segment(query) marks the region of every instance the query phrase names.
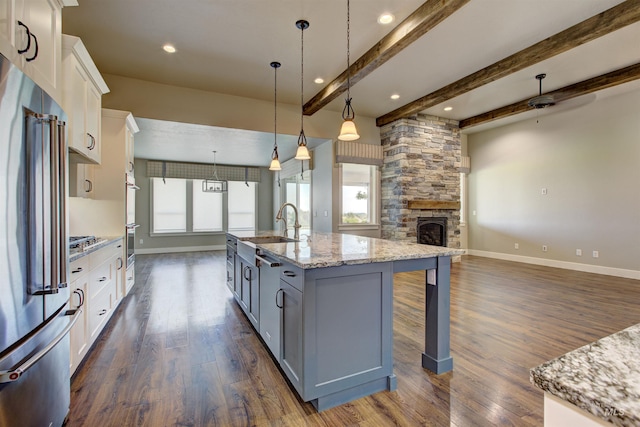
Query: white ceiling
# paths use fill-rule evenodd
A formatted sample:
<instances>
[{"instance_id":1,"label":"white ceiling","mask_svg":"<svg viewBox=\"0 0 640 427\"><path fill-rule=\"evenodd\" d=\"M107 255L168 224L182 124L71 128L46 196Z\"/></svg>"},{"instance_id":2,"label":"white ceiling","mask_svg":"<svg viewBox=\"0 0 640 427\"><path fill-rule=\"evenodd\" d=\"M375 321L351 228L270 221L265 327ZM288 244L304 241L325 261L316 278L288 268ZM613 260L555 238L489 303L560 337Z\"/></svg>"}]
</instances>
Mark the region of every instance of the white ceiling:
<instances>
[{"instance_id":1,"label":"white ceiling","mask_svg":"<svg viewBox=\"0 0 640 427\"><path fill-rule=\"evenodd\" d=\"M278 102L300 105L300 30L295 27L297 19L307 19L311 25L304 33L305 103L325 86L312 83L316 77L323 77L327 84L346 68L346 0L134 0L79 0L80 6L63 9L63 32L81 37L99 70L104 73L269 101L273 101L273 70L268 64L275 59L283 64L278 73ZM354 106L357 116L378 117L489 65L613 6L622 0L471 0L457 12L351 88ZM640 22L622 29L426 110L429 114L460 120L537 95L536 73L548 73L542 88L549 91L639 62L640 58ZM268 160L273 134L161 122L138 118L141 131L136 137L136 156L141 157L202 161L205 138L228 138L230 147L239 147L219 154L218 163L268 165ZM351 61L357 59L401 21L422 4L425 0L351 0ZM381 12L392 12L397 20L389 26L382 26L375 21ZM278 142L282 150L293 153L296 136L283 137ZM172 142L185 135L190 136L189 150L179 149ZM324 108L341 112L345 96L340 96ZM178 53L170 55L160 49L165 42L175 44ZM591 96L573 103L576 107L595 98ZM631 82L617 91L639 87ZM389 98L394 92L401 96L395 102ZM443 110L445 104L454 108L449 113ZM313 146L323 142L315 139L308 145ZM513 121L514 117L491 126Z\"/></svg>"}]
</instances>

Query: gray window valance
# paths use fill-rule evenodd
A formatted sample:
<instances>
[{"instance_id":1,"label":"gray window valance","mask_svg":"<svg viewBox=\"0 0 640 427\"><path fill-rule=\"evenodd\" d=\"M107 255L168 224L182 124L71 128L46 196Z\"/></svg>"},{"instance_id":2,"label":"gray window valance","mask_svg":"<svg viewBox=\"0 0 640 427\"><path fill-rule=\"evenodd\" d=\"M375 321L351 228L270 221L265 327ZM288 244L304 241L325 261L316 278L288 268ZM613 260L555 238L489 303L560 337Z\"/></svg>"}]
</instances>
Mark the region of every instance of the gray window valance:
<instances>
[{"instance_id":1,"label":"gray window valance","mask_svg":"<svg viewBox=\"0 0 640 427\"><path fill-rule=\"evenodd\" d=\"M213 164L208 164L149 160L147 163L147 175L150 177L159 177L189 179L212 179L214 171ZM218 178L222 180L236 181L260 182L260 169L256 167L230 166L216 164L216 170Z\"/></svg>"},{"instance_id":2,"label":"gray window valance","mask_svg":"<svg viewBox=\"0 0 640 427\"><path fill-rule=\"evenodd\" d=\"M370 165L381 166L383 165L383 147L379 145L373 145L360 142L343 141L337 140L335 143L335 163L350 163Z\"/></svg>"}]
</instances>

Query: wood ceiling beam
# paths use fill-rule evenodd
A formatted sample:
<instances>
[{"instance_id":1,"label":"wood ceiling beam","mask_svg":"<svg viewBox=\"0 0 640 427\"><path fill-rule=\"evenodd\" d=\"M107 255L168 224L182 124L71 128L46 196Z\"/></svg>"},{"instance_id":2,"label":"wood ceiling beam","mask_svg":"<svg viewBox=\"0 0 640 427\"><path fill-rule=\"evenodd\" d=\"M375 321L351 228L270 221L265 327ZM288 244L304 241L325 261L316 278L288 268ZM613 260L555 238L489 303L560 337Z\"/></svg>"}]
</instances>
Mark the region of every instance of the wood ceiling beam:
<instances>
[{"instance_id":1,"label":"wood ceiling beam","mask_svg":"<svg viewBox=\"0 0 640 427\"><path fill-rule=\"evenodd\" d=\"M471 0L428 0L423 4L364 54L350 65L350 82L352 86L411 44L467 3ZM348 70L344 70L341 74L326 86L303 106L303 114L311 115L318 111L347 90L347 78Z\"/></svg>"},{"instance_id":2,"label":"wood ceiling beam","mask_svg":"<svg viewBox=\"0 0 640 427\"><path fill-rule=\"evenodd\" d=\"M626 0L624 2L518 52L461 79L377 118L375 123L380 127L401 118L410 116L419 112L530 66L634 23L640 21L640 0Z\"/></svg>"},{"instance_id":3,"label":"wood ceiling beam","mask_svg":"<svg viewBox=\"0 0 640 427\"><path fill-rule=\"evenodd\" d=\"M640 62L633 65L599 76L577 83L543 94L553 96L556 103L601 90L640 79ZM485 123L507 117L534 109L535 108L528 105L529 98L476 116L459 121L459 126L461 129Z\"/></svg>"}]
</instances>

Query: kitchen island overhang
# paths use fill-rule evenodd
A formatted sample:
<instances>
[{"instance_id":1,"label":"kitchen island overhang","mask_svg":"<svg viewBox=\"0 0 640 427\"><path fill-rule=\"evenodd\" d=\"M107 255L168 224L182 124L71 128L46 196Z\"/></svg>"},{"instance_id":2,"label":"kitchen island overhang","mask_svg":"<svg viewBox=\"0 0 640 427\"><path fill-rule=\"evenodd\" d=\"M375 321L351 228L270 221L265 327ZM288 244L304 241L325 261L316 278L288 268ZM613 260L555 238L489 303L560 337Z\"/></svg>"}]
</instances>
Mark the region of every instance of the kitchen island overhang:
<instances>
[{"instance_id":1,"label":"kitchen island overhang","mask_svg":"<svg viewBox=\"0 0 640 427\"><path fill-rule=\"evenodd\" d=\"M280 241L274 231L258 232L236 232L227 234L227 284L254 327L258 331L290 382L304 401L309 401L320 411L383 390L394 390L397 384L393 369L393 273L424 270L426 279L425 330L425 350L422 355L422 366L438 374L451 370L453 366L449 344L449 290L450 256L464 253L455 249L332 233L312 233L299 241ZM260 322L279 322L267 329ZM274 261L266 265L259 262L266 257ZM272 273L275 265L280 271L277 276ZM259 307L251 301L260 301Z\"/></svg>"}]
</instances>

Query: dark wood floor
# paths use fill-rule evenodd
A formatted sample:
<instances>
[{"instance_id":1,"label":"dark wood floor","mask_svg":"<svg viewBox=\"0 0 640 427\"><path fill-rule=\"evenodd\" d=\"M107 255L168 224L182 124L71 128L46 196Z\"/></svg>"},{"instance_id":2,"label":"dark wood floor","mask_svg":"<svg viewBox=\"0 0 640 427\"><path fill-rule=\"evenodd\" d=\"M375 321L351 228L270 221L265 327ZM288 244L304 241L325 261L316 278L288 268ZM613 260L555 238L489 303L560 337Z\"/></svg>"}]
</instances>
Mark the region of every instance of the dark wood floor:
<instances>
[{"instance_id":1,"label":"dark wood floor","mask_svg":"<svg viewBox=\"0 0 640 427\"><path fill-rule=\"evenodd\" d=\"M378 393L321 413L295 396L225 286L225 257L223 252L136 256L136 285L120 307L72 380L72 397L68 426L426 426L543 426L543 393L529 383L529 368L640 321L640 281L468 256L452 266L451 323L451 346L455 370L438 376L420 368L423 347L424 273L397 273L394 278L394 369L398 379L398 391Z\"/></svg>"}]
</instances>

